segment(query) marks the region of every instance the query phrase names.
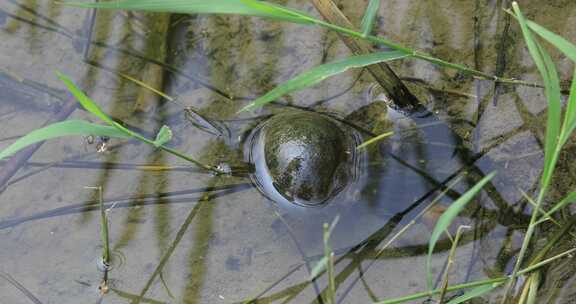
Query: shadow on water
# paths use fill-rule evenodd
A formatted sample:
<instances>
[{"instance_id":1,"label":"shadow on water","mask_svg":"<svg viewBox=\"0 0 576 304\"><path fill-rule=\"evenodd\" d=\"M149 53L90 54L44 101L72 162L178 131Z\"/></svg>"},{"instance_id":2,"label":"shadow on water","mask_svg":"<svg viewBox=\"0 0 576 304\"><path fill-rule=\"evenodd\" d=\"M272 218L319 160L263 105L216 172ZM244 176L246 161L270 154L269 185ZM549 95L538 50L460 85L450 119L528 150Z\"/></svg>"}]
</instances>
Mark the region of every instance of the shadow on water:
<instances>
[{"instance_id":1,"label":"shadow on water","mask_svg":"<svg viewBox=\"0 0 576 304\"><path fill-rule=\"evenodd\" d=\"M334 233L333 246L338 256L336 268L339 302L370 302L424 289L424 261L430 229L442 210L485 175L497 169L499 174L462 213L457 222L474 226L462 236L453 283L507 274L518 249L517 243L528 220L529 203L517 191L536 192L540 170L545 110L534 99L540 94L534 89L518 88L469 79L458 73L411 61L394 64L397 70L437 88L421 95L434 115L419 113L405 124L420 127L384 141L380 152L370 147L361 184L326 208L304 209L271 203L244 177L216 177L192 171L142 171L132 164L172 165L179 161L139 145L128 144L95 157L91 164L101 164L101 170L79 158L32 174L9 186L1 195L0 239L15 245L1 247L0 257L33 270L29 275L13 265L3 265L0 275L18 278L15 290L46 296L43 302L76 303L78 299L92 299L98 283L93 265L85 266L99 255L98 221L91 211L98 211L97 201L84 199L83 186L103 185L112 225L111 234L115 250L126 257L125 263L112 270L112 290L102 301L212 303L250 300L260 303L285 302L322 304L326 278L308 282L310 268L321 256L322 225L339 214L342 218ZM175 130L173 145L211 164L226 163L233 166L243 163L242 139L258 122L289 107L305 109L357 123L353 114L366 105L364 94L373 81L362 70L348 73L279 101L245 120L233 116L248 98L259 95L307 68L349 54L335 35L305 27L239 17L172 16L168 35L153 35L147 25L167 16L101 11L92 19L90 11L69 10L85 19L71 20L67 9L32 1L9 0L1 5L0 36L15 44L24 42L30 50L17 60L28 60L46 52L46 64L74 72L81 86L114 117L152 133L165 123ZM516 27L499 10L509 2L465 4L406 1L390 4L394 9L382 10L378 22L381 34L455 62L474 62L474 66L503 75L535 75L534 69L522 61L521 44ZM0 118L15 131L29 130L16 122L18 114L33 122L55 110L53 105L37 102L48 95L61 100L63 93L52 80L32 77L35 71L23 71L25 82L9 75L16 67L0 60ZM153 106L135 109L143 90L117 74L145 76L151 69L155 86L176 97L177 103L153 101ZM183 105L221 122L231 129L231 139L215 137L193 127L184 118ZM573 296L574 268L561 263L552 266L550 273L562 283L545 283L566 300ZM83 145L62 141L39 152L36 164L82 155ZM437 274L452 241L441 239L434 258ZM45 42L47 36L67 44L65 52L69 62L51 61L62 51ZM567 185L558 185L556 196L571 189L572 168L565 168ZM566 8L555 23L561 30L571 27ZM442 93L443 87L474 95L475 100ZM438 201L438 209L411 223L430 203ZM343 11L356 18L363 14L347 2ZM289 6L313 9L302 1L286 1ZM18 299L13 289L1 288L0 293ZM412 227L401 238L394 237L405 225ZM21 99L26 109L3 100ZM558 12L557 7L545 6L545 11ZM2 137L20 135L3 130ZM40 247L50 258L36 253Z\"/></svg>"}]
</instances>

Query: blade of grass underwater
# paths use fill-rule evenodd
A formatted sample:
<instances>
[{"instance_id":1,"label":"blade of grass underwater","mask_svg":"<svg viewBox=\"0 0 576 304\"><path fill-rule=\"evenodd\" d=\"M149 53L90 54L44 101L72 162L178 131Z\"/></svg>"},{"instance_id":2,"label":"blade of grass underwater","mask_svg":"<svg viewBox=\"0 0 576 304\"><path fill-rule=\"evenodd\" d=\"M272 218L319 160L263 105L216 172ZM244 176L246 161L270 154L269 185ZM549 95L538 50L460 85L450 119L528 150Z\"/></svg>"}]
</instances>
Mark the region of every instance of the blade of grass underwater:
<instances>
[{"instance_id":1,"label":"blade of grass underwater","mask_svg":"<svg viewBox=\"0 0 576 304\"><path fill-rule=\"evenodd\" d=\"M370 1L367 7L361 23L361 25L362 35L365 37L370 34L374 20L380 6L380 0L370 0Z\"/></svg>"},{"instance_id":2,"label":"blade of grass underwater","mask_svg":"<svg viewBox=\"0 0 576 304\"><path fill-rule=\"evenodd\" d=\"M431 235L429 242L429 247L427 259L427 279L428 287L431 291L432 285L431 259L436 244L441 234L448 228L459 213L466 205L482 188L489 181L496 175L494 171L486 176L454 202L451 205L440 217Z\"/></svg>"},{"instance_id":3,"label":"blade of grass underwater","mask_svg":"<svg viewBox=\"0 0 576 304\"><path fill-rule=\"evenodd\" d=\"M534 22L529 20L525 20L528 27L536 33L541 37L553 45L566 55L569 58L576 63L576 46L568 41L564 38L552 32L540 25Z\"/></svg>"},{"instance_id":4,"label":"blade of grass underwater","mask_svg":"<svg viewBox=\"0 0 576 304\"><path fill-rule=\"evenodd\" d=\"M404 52L398 51L389 51L353 56L347 58L339 61L325 64L318 66L306 71L282 84L252 102L244 107L239 112L244 112L255 108L261 106L289 93L311 86L329 77L343 72L351 68L358 68L381 62L389 61L409 57L410 55Z\"/></svg>"},{"instance_id":5,"label":"blade of grass underwater","mask_svg":"<svg viewBox=\"0 0 576 304\"><path fill-rule=\"evenodd\" d=\"M234 14L261 17L298 23L309 23L303 19L279 10L271 11L267 11L248 5L241 0L120 0L113 1L90 3L71 1L62 2L66 5L87 8L114 9L141 10L145 11L164 12L186 14Z\"/></svg>"},{"instance_id":6,"label":"blade of grass underwater","mask_svg":"<svg viewBox=\"0 0 576 304\"><path fill-rule=\"evenodd\" d=\"M489 292L503 284L500 281L499 283L495 283L474 288L466 292L462 295L447 302L447 304L458 304L463 303L469 300L480 296Z\"/></svg>"},{"instance_id":7,"label":"blade of grass underwater","mask_svg":"<svg viewBox=\"0 0 576 304\"><path fill-rule=\"evenodd\" d=\"M100 125L81 120L69 120L61 122L55 123L33 131L22 137L9 146L4 150L0 152L0 159L7 157L24 148L35 143L51 139L65 136L82 135L89 135L104 136L120 138L129 138L131 137L113 127Z\"/></svg>"}]
</instances>

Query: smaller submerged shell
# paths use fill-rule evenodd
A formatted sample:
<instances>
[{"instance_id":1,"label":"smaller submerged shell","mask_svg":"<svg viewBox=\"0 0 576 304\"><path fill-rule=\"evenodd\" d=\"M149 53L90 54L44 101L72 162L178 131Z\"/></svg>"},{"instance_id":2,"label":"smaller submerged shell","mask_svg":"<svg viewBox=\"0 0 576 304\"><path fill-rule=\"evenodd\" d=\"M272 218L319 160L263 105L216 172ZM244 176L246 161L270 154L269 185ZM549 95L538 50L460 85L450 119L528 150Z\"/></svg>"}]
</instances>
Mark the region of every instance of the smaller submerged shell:
<instances>
[{"instance_id":1,"label":"smaller submerged shell","mask_svg":"<svg viewBox=\"0 0 576 304\"><path fill-rule=\"evenodd\" d=\"M356 177L356 138L337 121L319 114L308 112L293 112L274 116L257 127L253 133L250 142L250 161L255 164L256 170L254 177L261 191L267 196L275 201L283 200L303 206L321 206L337 195Z\"/></svg>"}]
</instances>

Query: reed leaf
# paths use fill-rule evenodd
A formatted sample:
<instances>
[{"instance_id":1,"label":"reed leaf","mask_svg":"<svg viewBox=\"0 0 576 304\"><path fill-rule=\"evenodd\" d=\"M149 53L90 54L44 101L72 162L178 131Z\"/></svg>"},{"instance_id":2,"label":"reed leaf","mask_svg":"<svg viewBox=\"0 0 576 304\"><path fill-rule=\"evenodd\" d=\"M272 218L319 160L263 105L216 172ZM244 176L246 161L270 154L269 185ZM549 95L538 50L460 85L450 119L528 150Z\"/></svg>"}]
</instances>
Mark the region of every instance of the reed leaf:
<instances>
[{"instance_id":1,"label":"reed leaf","mask_svg":"<svg viewBox=\"0 0 576 304\"><path fill-rule=\"evenodd\" d=\"M447 230L453 221L470 200L481 190L481 188L495 176L495 171L486 176L454 202L451 205L440 217L431 235L429 242L429 247L427 259L427 280L429 289L432 289L432 283L431 260L435 246L442 233Z\"/></svg>"},{"instance_id":2,"label":"reed leaf","mask_svg":"<svg viewBox=\"0 0 576 304\"><path fill-rule=\"evenodd\" d=\"M170 128L165 125L161 127L161 128L157 134L155 140L153 141L153 145L157 147L159 147L163 145L171 140L173 136L173 134Z\"/></svg>"},{"instance_id":3,"label":"reed leaf","mask_svg":"<svg viewBox=\"0 0 576 304\"><path fill-rule=\"evenodd\" d=\"M541 218L544 219L550 218L552 214L553 214L564 207L572 203L576 202L576 191L573 191L566 196L560 201L553 206L549 211L544 214Z\"/></svg>"},{"instance_id":4,"label":"reed leaf","mask_svg":"<svg viewBox=\"0 0 576 304\"><path fill-rule=\"evenodd\" d=\"M163 145L172 137L172 132L167 125L162 126L159 133L155 138L155 140L151 140L139 134L128 129L114 121L101 110L95 102L94 102L87 96L66 76L58 72L58 76L65 84L69 90L82 105L87 110L109 124L112 127L116 128L119 132L123 133L123 137L130 137L134 138L163 150L185 160L189 161L206 170L211 171L217 174L224 174L225 172L217 168L202 163L193 158L186 155L181 152Z\"/></svg>"},{"instance_id":5,"label":"reed leaf","mask_svg":"<svg viewBox=\"0 0 576 304\"><path fill-rule=\"evenodd\" d=\"M557 48L569 58L576 63L576 45L572 44L564 38L552 32L540 25L534 22L529 20L525 20L527 26L533 31L541 37L553 45Z\"/></svg>"},{"instance_id":6,"label":"reed leaf","mask_svg":"<svg viewBox=\"0 0 576 304\"><path fill-rule=\"evenodd\" d=\"M562 147L565 144L576 127L576 67L573 75L572 82L567 103L563 127L562 128L562 135L560 136L559 143Z\"/></svg>"},{"instance_id":7,"label":"reed leaf","mask_svg":"<svg viewBox=\"0 0 576 304\"><path fill-rule=\"evenodd\" d=\"M140 10L144 11L163 12L185 14L234 14L268 18L276 20L298 23L309 23L306 18L297 17L305 14L289 9L284 10L278 9L279 6L263 1L259 1L260 5L255 4L250 1L238 0L137 0L119 0L117 1L97 2L93 3L79 2L64 2L65 5L86 8L113 9Z\"/></svg>"},{"instance_id":8,"label":"reed leaf","mask_svg":"<svg viewBox=\"0 0 576 304\"><path fill-rule=\"evenodd\" d=\"M502 281L498 283L494 283L487 285L477 287L470 290L466 292L462 295L455 298L446 303L449 304L458 304L467 302L467 301L485 294L502 285Z\"/></svg>"},{"instance_id":9,"label":"reed leaf","mask_svg":"<svg viewBox=\"0 0 576 304\"><path fill-rule=\"evenodd\" d=\"M410 55L404 52L398 51L388 51L348 57L348 58L339 61L325 64L318 66L306 71L282 84L242 108L239 112L243 112L251 110L275 100L280 97L289 93L309 87L329 77L343 72L351 68L355 68L364 67L372 64L409 57Z\"/></svg>"},{"instance_id":10,"label":"reed leaf","mask_svg":"<svg viewBox=\"0 0 576 304\"><path fill-rule=\"evenodd\" d=\"M57 76L65 85L69 91L86 110L99 118L105 122L111 125L114 123L112 119L107 116L92 100L88 97L65 75L58 71L55 72Z\"/></svg>"},{"instance_id":11,"label":"reed leaf","mask_svg":"<svg viewBox=\"0 0 576 304\"><path fill-rule=\"evenodd\" d=\"M538 43L533 37L531 32L528 27L525 19L517 4L514 1L513 8L519 23L526 43L529 51L539 71L544 83L546 96L549 104L546 132L544 164L544 168L541 181L542 188L546 189L552 175L556 157L555 153L558 143L558 136L560 132L561 116L560 90L559 81L555 67L549 55Z\"/></svg>"},{"instance_id":12,"label":"reed leaf","mask_svg":"<svg viewBox=\"0 0 576 304\"><path fill-rule=\"evenodd\" d=\"M370 1L367 7L361 23L361 25L362 35L365 37L369 35L372 30L372 26L377 13L380 6L380 0L370 0Z\"/></svg>"},{"instance_id":13,"label":"reed leaf","mask_svg":"<svg viewBox=\"0 0 576 304\"><path fill-rule=\"evenodd\" d=\"M258 0L240 0L245 4L263 13L271 16L275 16L277 19L290 21L295 20L294 22L307 24L305 23L316 23L318 20L303 13L299 11L292 9L276 4Z\"/></svg>"},{"instance_id":14,"label":"reed leaf","mask_svg":"<svg viewBox=\"0 0 576 304\"><path fill-rule=\"evenodd\" d=\"M20 138L1 152L0 153L0 159L7 157L26 147L45 140L66 136L83 135L90 135L114 137L125 138L131 137L113 127L100 125L81 120L69 120L61 122L55 123L33 131Z\"/></svg>"},{"instance_id":15,"label":"reed leaf","mask_svg":"<svg viewBox=\"0 0 576 304\"><path fill-rule=\"evenodd\" d=\"M158 142L148 139L139 134L128 129L116 122L111 119L108 115L104 113L96 103L83 93L84 92L77 87L72 80L71 80L65 75L57 71L57 75L64 83L67 88L72 94L87 111L93 114L111 126L115 128L129 137L132 137L152 145L159 147L167 141L164 141L161 145L156 144L161 141L166 139L167 131L168 127L164 125L161 129L163 133L161 137L157 136Z\"/></svg>"},{"instance_id":16,"label":"reed leaf","mask_svg":"<svg viewBox=\"0 0 576 304\"><path fill-rule=\"evenodd\" d=\"M311 270L310 273L308 280L311 281L316 278L319 274L326 270L329 260L329 256L323 256L314 266Z\"/></svg>"}]
</instances>

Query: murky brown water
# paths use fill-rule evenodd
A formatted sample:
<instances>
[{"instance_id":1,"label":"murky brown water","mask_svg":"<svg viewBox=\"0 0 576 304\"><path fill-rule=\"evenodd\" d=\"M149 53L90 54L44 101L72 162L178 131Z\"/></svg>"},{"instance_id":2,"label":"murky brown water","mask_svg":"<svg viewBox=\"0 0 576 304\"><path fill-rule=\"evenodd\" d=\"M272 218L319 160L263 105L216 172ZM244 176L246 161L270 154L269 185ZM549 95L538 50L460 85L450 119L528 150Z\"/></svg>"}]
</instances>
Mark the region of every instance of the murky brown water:
<instances>
[{"instance_id":1,"label":"murky brown water","mask_svg":"<svg viewBox=\"0 0 576 304\"><path fill-rule=\"evenodd\" d=\"M436 89L414 88L441 120L449 123L422 130L424 144L392 148L400 160L387 155L388 166L376 166L367 176L366 186L355 193L356 203L318 211L277 207L259 193L248 178L214 176L193 170L146 171L103 166L110 163L188 166L181 160L137 143L108 142L110 152L96 153L98 146L78 137L47 142L30 159L34 162L18 171L0 197L0 303L27 303L31 300L6 279L8 274L43 303L130 303L142 293L147 303L236 303L259 297L261 303L312 303L318 301L317 292L325 289L325 279L309 284L306 262L314 262L321 251L321 224L340 214L342 219L334 234L334 247L343 259L337 266L340 303L366 303L425 290L425 256L431 225L420 220L379 256L375 253L439 193L437 182L446 182L462 170L469 173L453 190L463 192L484 175L496 169L499 174L458 222L472 224L457 252L456 264L449 280L452 284L501 275L510 271L528 217L520 211L527 205L519 190L534 191L540 174L546 103L541 90L529 87L497 86L488 81L475 80L425 62L412 60L392 63L399 75ZM265 115L285 110L279 104L239 116L234 113L252 99L297 74L319 64L347 56L349 52L336 35L317 28L243 17L149 15L111 11L97 12L61 7L44 0L5 0L0 3L0 139L23 135L53 118L69 99L54 73L57 69L69 75L112 116L150 135L165 123L175 131L173 146L210 164L225 162L233 166L243 162L242 139ZM377 21L379 35L440 57L488 72L538 82L539 78L515 24L501 9L506 1L384 1ZM353 70L277 101L281 103L345 117L371 102L365 95L374 82L369 74ZM574 1L526 1L521 4L528 17L575 42L576 38ZM110 273L111 291L101 299L98 290L102 274L96 268L101 251L99 214L92 203L96 196L92 186L102 186L109 211L110 235L114 267ZM230 128L230 138L218 137L194 127L184 117L183 108L190 106ZM557 293L543 292L542 299L569 303L575 270L555 267L551 273L558 275ZM566 148L553 195L560 197L573 188L574 170L570 165L573 146ZM177 102L165 101L120 76L118 72L143 80L173 96ZM344 1L343 10L357 25L360 21L365 1ZM553 51L562 80L568 80L573 69L566 58ZM440 273L450 244L446 239L432 261L436 275ZM317 15L312 5L304 1L285 1L286 5ZM37 171L41 165L66 159L83 162ZM69 117L96 120L78 109ZM440 202L447 206L458 193L448 193ZM414 119L417 124L431 122L428 117ZM1 140L0 148L11 141Z\"/></svg>"}]
</instances>

